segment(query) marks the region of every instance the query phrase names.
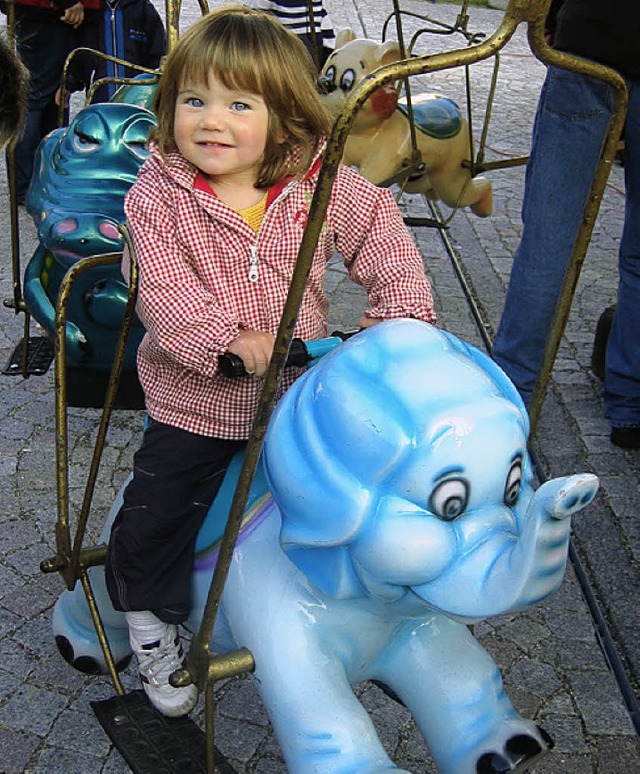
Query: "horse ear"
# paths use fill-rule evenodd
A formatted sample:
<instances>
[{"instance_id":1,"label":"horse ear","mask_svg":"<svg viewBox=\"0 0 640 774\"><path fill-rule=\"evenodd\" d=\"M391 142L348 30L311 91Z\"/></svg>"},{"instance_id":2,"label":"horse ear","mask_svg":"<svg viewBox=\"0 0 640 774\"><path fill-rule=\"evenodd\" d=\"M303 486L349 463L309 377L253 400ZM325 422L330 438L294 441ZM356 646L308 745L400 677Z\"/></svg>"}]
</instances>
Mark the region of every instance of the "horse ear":
<instances>
[{"instance_id":1,"label":"horse ear","mask_svg":"<svg viewBox=\"0 0 640 774\"><path fill-rule=\"evenodd\" d=\"M380 65L385 65L397 61L401 59L401 51L398 41L390 40L380 45L378 50L379 54L378 58Z\"/></svg>"},{"instance_id":2,"label":"horse ear","mask_svg":"<svg viewBox=\"0 0 640 774\"><path fill-rule=\"evenodd\" d=\"M347 28L339 31L336 36L336 42L335 49L337 50L345 45L350 42L356 39L355 33L351 29Z\"/></svg>"}]
</instances>

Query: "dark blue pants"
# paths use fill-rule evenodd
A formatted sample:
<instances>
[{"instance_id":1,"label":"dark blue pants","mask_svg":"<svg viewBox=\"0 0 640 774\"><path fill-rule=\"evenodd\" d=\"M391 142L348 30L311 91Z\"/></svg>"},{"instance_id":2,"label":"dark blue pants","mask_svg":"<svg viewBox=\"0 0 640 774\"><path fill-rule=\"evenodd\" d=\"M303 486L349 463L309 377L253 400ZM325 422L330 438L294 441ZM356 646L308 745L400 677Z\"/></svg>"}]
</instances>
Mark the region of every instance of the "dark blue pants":
<instances>
[{"instance_id":1,"label":"dark blue pants","mask_svg":"<svg viewBox=\"0 0 640 774\"><path fill-rule=\"evenodd\" d=\"M30 73L30 84L27 105L27 113L24 131L15 148L16 172L16 195L23 200L32 176L35 152L42 138L57 125L58 110L54 99L56 91L59 87L65 61L75 44L77 34L72 26L58 21L53 22L33 21L21 17L16 23L15 32L17 52Z\"/></svg>"}]
</instances>

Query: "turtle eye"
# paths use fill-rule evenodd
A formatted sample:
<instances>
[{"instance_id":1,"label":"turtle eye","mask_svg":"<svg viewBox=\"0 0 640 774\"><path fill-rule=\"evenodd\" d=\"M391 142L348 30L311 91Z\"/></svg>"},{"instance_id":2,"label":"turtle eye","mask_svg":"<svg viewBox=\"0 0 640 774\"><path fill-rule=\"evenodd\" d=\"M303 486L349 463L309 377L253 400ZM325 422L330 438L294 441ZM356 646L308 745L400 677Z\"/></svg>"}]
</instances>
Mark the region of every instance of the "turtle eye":
<instances>
[{"instance_id":1,"label":"turtle eye","mask_svg":"<svg viewBox=\"0 0 640 774\"><path fill-rule=\"evenodd\" d=\"M522 480L522 460L519 456L512 464L507 476L504 493L504 503L509 507L513 507L517 501L520 493Z\"/></svg>"},{"instance_id":2,"label":"turtle eye","mask_svg":"<svg viewBox=\"0 0 640 774\"><path fill-rule=\"evenodd\" d=\"M438 518L444 521L453 521L464 513L468 502L469 494L469 488L468 484L465 480L451 478L443 481L436 486L431 495L429 501L430 511Z\"/></svg>"},{"instance_id":3,"label":"turtle eye","mask_svg":"<svg viewBox=\"0 0 640 774\"><path fill-rule=\"evenodd\" d=\"M74 146L79 152L84 152L96 150L101 145L100 139L88 133L84 132L79 129L76 129L73 134L73 140Z\"/></svg>"}]
</instances>

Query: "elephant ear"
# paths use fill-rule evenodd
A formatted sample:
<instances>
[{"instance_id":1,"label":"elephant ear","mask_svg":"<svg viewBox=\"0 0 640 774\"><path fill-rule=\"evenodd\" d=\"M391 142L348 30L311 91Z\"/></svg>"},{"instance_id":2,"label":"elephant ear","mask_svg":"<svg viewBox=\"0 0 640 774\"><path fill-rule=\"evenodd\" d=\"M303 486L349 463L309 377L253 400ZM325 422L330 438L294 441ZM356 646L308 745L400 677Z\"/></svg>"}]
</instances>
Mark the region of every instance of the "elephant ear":
<instances>
[{"instance_id":1,"label":"elephant ear","mask_svg":"<svg viewBox=\"0 0 640 774\"><path fill-rule=\"evenodd\" d=\"M448 339L452 347L466 355L486 372L506 399L513 403L518 409L522 417L527 436L529 432L530 424L527 409L516 387L503 370L485 353L470 344L459 339L448 332L442 331L443 335Z\"/></svg>"},{"instance_id":2,"label":"elephant ear","mask_svg":"<svg viewBox=\"0 0 640 774\"><path fill-rule=\"evenodd\" d=\"M365 334L359 334L334 353L324 358L291 386L279 403L272 418L264 445L264 465L269 487L282 515L281 544L284 551L307 576L326 593L339 598L362 596L363 591L350 558L349 547L375 511L384 479L408 446L408 441L385 401L385 392L378 391L370 373L372 363L363 368L364 361L370 360L371 348L367 346Z\"/></svg>"}]
</instances>

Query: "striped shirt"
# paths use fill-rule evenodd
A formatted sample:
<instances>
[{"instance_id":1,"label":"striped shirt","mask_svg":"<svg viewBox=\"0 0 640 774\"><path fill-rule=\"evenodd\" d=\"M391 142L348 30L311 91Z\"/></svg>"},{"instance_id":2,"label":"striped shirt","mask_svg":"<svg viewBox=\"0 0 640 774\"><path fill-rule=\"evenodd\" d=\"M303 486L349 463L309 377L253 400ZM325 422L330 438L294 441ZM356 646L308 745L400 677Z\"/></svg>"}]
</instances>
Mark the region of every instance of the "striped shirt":
<instances>
[{"instance_id":1,"label":"striped shirt","mask_svg":"<svg viewBox=\"0 0 640 774\"><path fill-rule=\"evenodd\" d=\"M268 12L274 15L284 26L297 35L304 35L313 33L310 20L309 5L305 0L280 0L276 3L269 0L246 0L245 4L249 7ZM322 0L312 0L312 10L316 33L321 33L324 46L331 49L335 48L336 38L333 24L328 12Z\"/></svg>"}]
</instances>

